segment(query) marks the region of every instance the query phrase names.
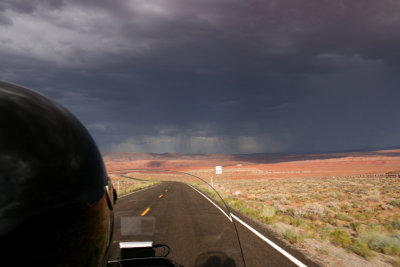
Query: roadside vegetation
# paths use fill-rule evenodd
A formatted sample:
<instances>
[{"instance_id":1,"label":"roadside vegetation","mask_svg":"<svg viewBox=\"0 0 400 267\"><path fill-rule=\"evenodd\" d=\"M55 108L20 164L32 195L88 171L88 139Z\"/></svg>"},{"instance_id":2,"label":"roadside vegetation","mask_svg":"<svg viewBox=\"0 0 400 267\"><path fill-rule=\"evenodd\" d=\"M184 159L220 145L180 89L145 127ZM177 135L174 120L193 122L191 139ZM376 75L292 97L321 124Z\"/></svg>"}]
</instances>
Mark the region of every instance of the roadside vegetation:
<instances>
[{"instance_id":1,"label":"roadside vegetation","mask_svg":"<svg viewBox=\"0 0 400 267\"><path fill-rule=\"evenodd\" d=\"M213 185L228 206L249 217L260 222L287 242L324 266L400 266L400 178L372 176L363 178L359 176L349 177L288 178L280 179L275 178L251 179L218 179ZM184 181L196 187L213 199L222 204L214 191L206 185L177 174L152 174L139 172L126 175L110 175L116 190L119 183L119 195L121 195L157 184L157 180L169 180Z\"/></svg>"},{"instance_id":2,"label":"roadside vegetation","mask_svg":"<svg viewBox=\"0 0 400 267\"><path fill-rule=\"evenodd\" d=\"M111 179L118 196L121 196L131 192L155 185L160 183L161 182L151 180L151 179L147 180L143 179L136 179L123 175L118 175L113 174L109 175Z\"/></svg>"},{"instance_id":3,"label":"roadside vegetation","mask_svg":"<svg viewBox=\"0 0 400 267\"><path fill-rule=\"evenodd\" d=\"M220 180L215 186L222 196L227 204L241 213L267 225L284 239L293 244L299 246L311 240L320 244L318 251L321 257L328 257L331 253L330 248L341 248L350 253L355 254L374 264L386 263L395 266L400 266L400 178L389 178L331 177L329 178L301 178L242 180Z\"/></svg>"}]
</instances>

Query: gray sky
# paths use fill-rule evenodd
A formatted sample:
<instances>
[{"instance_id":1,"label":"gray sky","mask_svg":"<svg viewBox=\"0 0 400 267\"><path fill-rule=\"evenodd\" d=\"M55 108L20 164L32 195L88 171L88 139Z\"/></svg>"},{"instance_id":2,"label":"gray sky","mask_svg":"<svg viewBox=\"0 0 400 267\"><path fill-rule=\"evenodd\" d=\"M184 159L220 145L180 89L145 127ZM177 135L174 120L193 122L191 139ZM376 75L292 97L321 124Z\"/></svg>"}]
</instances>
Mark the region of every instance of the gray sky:
<instances>
[{"instance_id":1,"label":"gray sky","mask_svg":"<svg viewBox=\"0 0 400 267\"><path fill-rule=\"evenodd\" d=\"M0 79L32 88L54 99L68 108L86 125L102 151L213 153L297 152L310 152L398 146L400 137L400 1L396 0L240 0L115 0L68 0L1 0L0 7Z\"/></svg>"}]
</instances>

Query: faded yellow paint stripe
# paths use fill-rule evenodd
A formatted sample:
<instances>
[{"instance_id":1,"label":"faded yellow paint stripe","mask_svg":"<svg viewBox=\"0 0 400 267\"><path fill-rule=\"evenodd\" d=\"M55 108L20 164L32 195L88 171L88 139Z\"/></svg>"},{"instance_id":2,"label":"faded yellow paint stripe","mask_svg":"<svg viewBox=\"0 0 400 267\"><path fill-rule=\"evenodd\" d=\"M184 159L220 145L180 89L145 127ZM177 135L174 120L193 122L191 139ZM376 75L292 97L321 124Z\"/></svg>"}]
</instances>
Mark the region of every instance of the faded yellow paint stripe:
<instances>
[{"instance_id":1,"label":"faded yellow paint stripe","mask_svg":"<svg viewBox=\"0 0 400 267\"><path fill-rule=\"evenodd\" d=\"M140 214L142 215L140 216L143 216L147 214L147 213L150 209L150 207L148 208Z\"/></svg>"}]
</instances>

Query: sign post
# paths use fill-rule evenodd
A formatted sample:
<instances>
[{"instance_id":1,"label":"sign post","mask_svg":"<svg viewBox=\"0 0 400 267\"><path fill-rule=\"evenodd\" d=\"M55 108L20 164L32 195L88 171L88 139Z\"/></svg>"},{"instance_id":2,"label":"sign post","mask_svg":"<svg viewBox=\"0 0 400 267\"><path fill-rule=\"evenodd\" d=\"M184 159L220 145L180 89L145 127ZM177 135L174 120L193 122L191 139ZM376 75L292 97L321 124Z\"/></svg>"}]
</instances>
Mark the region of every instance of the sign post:
<instances>
[{"instance_id":1,"label":"sign post","mask_svg":"<svg viewBox=\"0 0 400 267\"><path fill-rule=\"evenodd\" d=\"M222 166L216 166L216 174L222 174ZM211 175L211 184L213 188L213 178Z\"/></svg>"}]
</instances>

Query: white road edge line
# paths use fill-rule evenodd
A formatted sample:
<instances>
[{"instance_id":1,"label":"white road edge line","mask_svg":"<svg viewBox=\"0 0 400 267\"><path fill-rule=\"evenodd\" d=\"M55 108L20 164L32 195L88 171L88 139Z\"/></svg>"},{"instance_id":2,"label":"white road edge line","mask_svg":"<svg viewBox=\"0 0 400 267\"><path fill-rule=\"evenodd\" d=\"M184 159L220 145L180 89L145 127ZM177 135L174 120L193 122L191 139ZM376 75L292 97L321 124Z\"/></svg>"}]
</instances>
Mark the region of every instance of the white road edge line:
<instances>
[{"instance_id":1,"label":"white road edge line","mask_svg":"<svg viewBox=\"0 0 400 267\"><path fill-rule=\"evenodd\" d=\"M228 218L228 221L229 219L232 223L232 218L226 213L217 205L209 198L200 191L191 185L189 184L187 184L200 194L204 197L216 207Z\"/></svg>"},{"instance_id":2,"label":"white road edge line","mask_svg":"<svg viewBox=\"0 0 400 267\"><path fill-rule=\"evenodd\" d=\"M231 216L240 223L247 228L261 239L267 243L279 252L286 257L295 264L300 267L308 267L290 254L283 249L267 238L250 226L243 221L239 218L233 214L231 212Z\"/></svg>"},{"instance_id":3,"label":"white road edge line","mask_svg":"<svg viewBox=\"0 0 400 267\"><path fill-rule=\"evenodd\" d=\"M257 236L268 244L287 258L295 264L300 267L308 267L297 259L293 256L277 245L275 243L264 236L256 230L247 224L239 218L232 213L230 213L231 217L227 214L217 205L208 197L200 191L191 185L187 184L199 193L209 201L215 206L232 222L232 217L240 223L247 228Z\"/></svg>"},{"instance_id":4,"label":"white road edge line","mask_svg":"<svg viewBox=\"0 0 400 267\"><path fill-rule=\"evenodd\" d=\"M117 195L117 199L119 198L123 198L132 194L142 191L152 188L161 184L156 184L158 185L155 185L148 187L135 191L132 192L124 195L120 196Z\"/></svg>"}]
</instances>

